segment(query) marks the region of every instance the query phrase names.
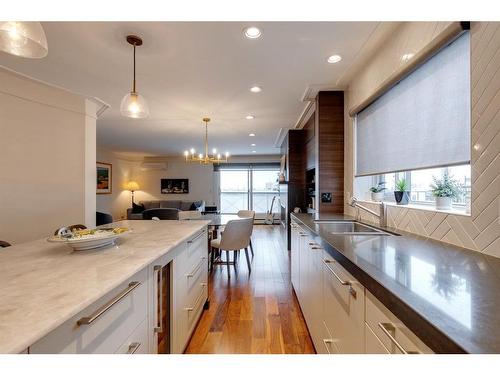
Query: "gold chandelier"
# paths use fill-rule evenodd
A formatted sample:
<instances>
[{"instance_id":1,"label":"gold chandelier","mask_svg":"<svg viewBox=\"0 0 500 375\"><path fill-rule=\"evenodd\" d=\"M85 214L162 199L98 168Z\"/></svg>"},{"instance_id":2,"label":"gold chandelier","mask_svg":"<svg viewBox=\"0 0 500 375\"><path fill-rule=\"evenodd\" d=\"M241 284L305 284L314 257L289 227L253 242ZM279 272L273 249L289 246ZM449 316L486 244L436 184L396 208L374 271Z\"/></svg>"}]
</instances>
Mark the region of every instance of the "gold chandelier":
<instances>
[{"instance_id":1,"label":"gold chandelier","mask_svg":"<svg viewBox=\"0 0 500 375\"><path fill-rule=\"evenodd\" d=\"M196 149L192 148L188 151L184 151L185 162L190 162L202 164L212 164L227 163L229 156L229 152L226 152L223 157L216 149L212 149L212 154L209 154L208 149L208 123L210 122L210 118L203 118L202 121L205 122L205 153L196 154Z\"/></svg>"}]
</instances>

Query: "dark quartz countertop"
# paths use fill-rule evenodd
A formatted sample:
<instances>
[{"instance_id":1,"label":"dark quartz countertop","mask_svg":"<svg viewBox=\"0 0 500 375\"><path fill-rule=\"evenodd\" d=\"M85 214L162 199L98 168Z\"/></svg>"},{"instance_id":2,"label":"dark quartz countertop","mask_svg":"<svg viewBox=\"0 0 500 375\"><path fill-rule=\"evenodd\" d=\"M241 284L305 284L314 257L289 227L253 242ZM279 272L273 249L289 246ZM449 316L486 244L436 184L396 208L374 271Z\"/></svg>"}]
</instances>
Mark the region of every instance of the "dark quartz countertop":
<instances>
[{"instance_id":1,"label":"dark quartz countertop","mask_svg":"<svg viewBox=\"0 0 500 375\"><path fill-rule=\"evenodd\" d=\"M436 353L500 353L500 259L462 248L390 228L388 230L401 236L341 235L328 232L327 225L322 225L313 220L354 220L351 216L328 214L317 216L301 213L292 215L292 219L313 235L316 242L320 243L332 256Z\"/></svg>"}]
</instances>

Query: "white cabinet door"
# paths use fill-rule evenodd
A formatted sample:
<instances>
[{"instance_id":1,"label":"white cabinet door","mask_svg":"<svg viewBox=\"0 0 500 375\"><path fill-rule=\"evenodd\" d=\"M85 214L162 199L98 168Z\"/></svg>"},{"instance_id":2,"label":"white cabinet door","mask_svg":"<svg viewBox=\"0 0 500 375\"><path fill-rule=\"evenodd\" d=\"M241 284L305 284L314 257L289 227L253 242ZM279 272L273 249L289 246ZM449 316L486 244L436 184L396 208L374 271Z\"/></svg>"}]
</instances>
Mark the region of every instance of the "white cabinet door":
<instances>
[{"instance_id":1,"label":"white cabinet door","mask_svg":"<svg viewBox=\"0 0 500 375\"><path fill-rule=\"evenodd\" d=\"M342 353L363 353L365 344L364 335L364 318L365 298L364 287L358 282L325 251L324 254L323 264L324 270L323 274L324 302L324 318L328 329L331 333L338 349Z\"/></svg>"},{"instance_id":2,"label":"white cabinet door","mask_svg":"<svg viewBox=\"0 0 500 375\"><path fill-rule=\"evenodd\" d=\"M290 225L291 227L291 255L290 253L291 259L291 282L297 296L299 295L299 228L297 224L292 221Z\"/></svg>"},{"instance_id":3,"label":"white cabinet door","mask_svg":"<svg viewBox=\"0 0 500 375\"><path fill-rule=\"evenodd\" d=\"M308 247L309 237L305 232L299 231L299 292L298 297L301 308L307 323L309 316L309 309L310 307L308 303L309 293L309 251Z\"/></svg>"},{"instance_id":4,"label":"white cabinet door","mask_svg":"<svg viewBox=\"0 0 500 375\"><path fill-rule=\"evenodd\" d=\"M186 244L186 251L173 259L173 269L171 277L172 283L172 294L171 299L172 303L171 312L172 329L171 336L171 353L181 354L185 349L200 317L203 311L203 307L208 297L208 265L207 260L208 248L207 230L203 229L192 237Z\"/></svg>"},{"instance_id":5,"label":"white cabinet door","mask_svg":"<svg viewBox=\"0 0 500 375\"><path fill-rule=\"evenodd\" d=\"M323 335L324 330L323 317L323 306L324 302L323 291L323 249L316 243L310 240L308 243L308 294L307 303L309 307L308 327L315 347L317 352L321 352L323 346L324 348Z\"/></svg>"}]
</instances>

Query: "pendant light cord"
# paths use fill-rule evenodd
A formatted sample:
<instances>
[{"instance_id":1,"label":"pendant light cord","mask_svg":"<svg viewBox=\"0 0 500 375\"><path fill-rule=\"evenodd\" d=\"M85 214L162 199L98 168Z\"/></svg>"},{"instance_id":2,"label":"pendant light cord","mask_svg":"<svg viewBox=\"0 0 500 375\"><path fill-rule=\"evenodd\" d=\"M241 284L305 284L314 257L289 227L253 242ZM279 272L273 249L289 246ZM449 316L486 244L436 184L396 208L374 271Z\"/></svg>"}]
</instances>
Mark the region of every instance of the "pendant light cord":
<instances>
[{"instance_id":1,"label":"pendant light cord","mask_svg":"<svg viewBox=\"0 0 500 375\"><path fill-rule=\"evenodd\" d=\"M136 93L136 46L134 42L133 49L134 49L133 52L133 93Z\"/></svg>"}]
</instances>

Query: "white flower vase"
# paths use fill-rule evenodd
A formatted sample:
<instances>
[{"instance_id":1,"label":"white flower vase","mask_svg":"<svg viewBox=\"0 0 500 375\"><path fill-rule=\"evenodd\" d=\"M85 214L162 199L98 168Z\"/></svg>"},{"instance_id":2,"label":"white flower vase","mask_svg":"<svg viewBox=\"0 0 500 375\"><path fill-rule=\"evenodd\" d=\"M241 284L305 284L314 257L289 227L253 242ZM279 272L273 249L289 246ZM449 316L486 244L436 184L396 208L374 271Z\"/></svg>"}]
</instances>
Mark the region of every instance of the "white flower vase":
<instances>
[{"instance_id":1,"label":"white flower vase","mask_svg":"<svg viewBox=\"0 0 500 375\"><path fill-rule=\"evenodd\" d=\"M372 192L371 195L371 200L377 202L381 202L383 200L384 196L384 192L380 192L376 193Z\"/></svg>"},{"instance_id":2,"label":"white flower vase","mask_svg":"<svg viewBox=\"0 0 500 375\"><path fill-rule=\"evenodd\" d=\"M450 197L436 197L436 209L441 210L448 210L452 209L452 198Z\"/></svg>"}]
</instances>

